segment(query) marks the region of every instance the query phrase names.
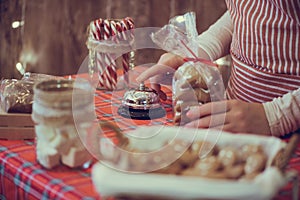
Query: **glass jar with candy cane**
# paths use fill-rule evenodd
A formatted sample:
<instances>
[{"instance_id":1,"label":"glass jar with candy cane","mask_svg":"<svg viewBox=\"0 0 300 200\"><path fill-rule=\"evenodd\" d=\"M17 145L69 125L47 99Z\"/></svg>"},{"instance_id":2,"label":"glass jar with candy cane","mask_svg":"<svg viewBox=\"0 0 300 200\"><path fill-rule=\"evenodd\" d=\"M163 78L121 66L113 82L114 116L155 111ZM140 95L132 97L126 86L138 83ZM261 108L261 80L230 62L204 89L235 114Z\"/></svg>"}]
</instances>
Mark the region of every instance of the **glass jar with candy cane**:
<instances>
[{"instance_id":1,"label":"glass jar with candy cane","mask_svg":"<svg viewBox=\"0 0 300 200\"><path fill-rule=\"evenodd\" d=\"M122 19L103 19L101 18L91 21L88 27L88 32L87 47L89 50L89 61L88 65L89 73L93 78L96 74L97 82L97 88L111 90L120 89L129 84L129 70L134 67L134 53L133 49L134 41L134 32L133 34L134 25L133 20L129 17ZM118 83L123 82L120 84Z\"/></svg>"}]
</instances>

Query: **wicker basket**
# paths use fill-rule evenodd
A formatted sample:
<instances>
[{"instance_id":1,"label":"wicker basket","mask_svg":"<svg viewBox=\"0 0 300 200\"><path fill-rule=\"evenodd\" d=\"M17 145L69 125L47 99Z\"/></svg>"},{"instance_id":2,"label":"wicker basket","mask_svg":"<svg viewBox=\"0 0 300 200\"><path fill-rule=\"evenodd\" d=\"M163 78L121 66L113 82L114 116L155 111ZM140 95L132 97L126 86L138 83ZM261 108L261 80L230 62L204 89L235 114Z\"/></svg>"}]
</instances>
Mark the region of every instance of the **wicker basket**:
<instances>
[{"instance_id":1,"label":"wicker basket","mask_svg":"<svg viewBox=\"0 0 300 200\"><path fill-rule=\"evenodd\" d=\"M94 173L93 177L94 183L99 190L100 194L107 192L109 196L120 197L126 199L127 195L129 195L130 199L144 199L148 198L150 194L150 199L153 199L150 193L153 192L154 189L150 190L144 188L146 196L143 196L142 192L138 188L137 190L132 186L125 185L124 187L118 183L119 181L132 182L133 186L136 181L139 182L146 180L156 179L161 181L166 181L161 179L167 179L171 177L163 175L154 173L143 176L138 177L135 175L126 174L112 170L103 165L99 164L98 166L94 166L95 169L93 169ZM291 182L293 187L292 190L293 199L295 200L298 199L298 173L295 171L287 168L289 162L300 140L299 130L297 130L291 137L288 143L275 154L270 161L270 167L279 169L277 174L282 174L277 177L282 177L284 180L284 184ZM101 126L112 129L116 134L116 136L120 142L119 143L120 146L125 146L130 143L130 139L124 136L121 130L112 124L108 122L101 122ZM268 174L271 176L271 180L267 180L269 176L264 176L266 181L270 183L277 180L273 180L272 175ZM283 185L277 186L273 187L275 194ZM111 176L112 181L108 181L106 186L107 176ZM176 180L181 178L174 179L172 184L181 183ZM159 199L163 196L157 195L154 199ZM168 196L164 196L163 199L169 199ZM178 198L179 197L174 196L170 199ZM185 183L188 183L185 178L183 178ZM135 187L141 187L138 183ZM250 188L254 184L249 184ZM246 187L241 187L242 191ZM161 193L161 188L157 188ZM220 197L217 197L213 199L220 199ZM229 185L234 183L230 182L229 181ZM97 173L101 174L99 177ZM116 182L112 183L114 179ZM241 192L240 190L235 192ZM261 187L257 187L257 189ZM180 190L179 188L176 190ZM248 196L249 194L247 190Z\"/></svg>"}]
</instances>

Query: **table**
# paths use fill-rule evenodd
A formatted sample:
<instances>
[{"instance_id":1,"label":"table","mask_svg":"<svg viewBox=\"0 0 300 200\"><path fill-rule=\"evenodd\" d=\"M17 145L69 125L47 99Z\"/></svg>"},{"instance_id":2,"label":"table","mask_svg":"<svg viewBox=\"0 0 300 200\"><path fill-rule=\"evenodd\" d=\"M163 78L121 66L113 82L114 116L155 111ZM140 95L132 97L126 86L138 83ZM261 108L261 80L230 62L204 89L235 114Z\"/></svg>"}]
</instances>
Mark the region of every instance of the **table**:
<instances>
[{"instance_id":1,"label":"table","mask_svg":"<svg viewBox=\"0 0 300 200\"><path fill-rule=\"evenodd\" d=\"M0 140L0 180L1 184L0 191L0 199L14 199L18 200L27 199L66 199L98 200L102 198L94 189L91 179L91 168L83 169L72 169L62 166L60 166L52 170L46 170L37 163L35 152L35 141L31 140L16 140L14 141ZM140 125L172 125L172 102L170 98L162 103L167 112L165 117L158 119L146 121L126 119L117 114L117 110L121 102L123 91L110 92L97 90L95 94L95 110L99 119L110 121L114 123L125 132L133 129ZM293 168L300 171L300 145L290 163L289 168ZM291 183L284 188L280 192L275 199L291 199ZM106 136L113 138L115 136L107 131ZM171 92L168 88L166 92Z\"/></svg>"}]
</instances>

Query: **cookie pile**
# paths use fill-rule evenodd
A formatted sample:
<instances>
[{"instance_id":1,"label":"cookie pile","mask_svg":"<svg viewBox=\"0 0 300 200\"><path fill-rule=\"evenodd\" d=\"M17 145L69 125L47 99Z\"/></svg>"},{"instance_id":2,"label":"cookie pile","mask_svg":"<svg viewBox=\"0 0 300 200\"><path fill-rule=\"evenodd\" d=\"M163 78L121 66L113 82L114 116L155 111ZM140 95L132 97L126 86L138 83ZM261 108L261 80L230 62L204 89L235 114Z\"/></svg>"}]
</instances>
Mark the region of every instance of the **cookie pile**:
<instances>
[{"instance_id":1,"label":"cookie pile","mask_svg":"<svg viewBox=\"0 0 300 200\"><path fill-rule=\"evenodd\" d=\"M246 144L240 148L235 148L231 146L226 146L222 148L215 147L215 149L209 155L202 159L198 159L190 168L184 169L181 173L182 175L193 176L197 176L211 178L236 179L253 179L265 169L267 160L267 157L261 145Z\"/></svg>"},{"instance_id":2,"label":"cookie pile","mask_svg":"<svg viewBox=\"0 0 300 200\"><path fill-rule=\"evenodd\" d=\"M144 172L167 174L172 174L184 176L189 176L210 178L217 179L243 179L247 180L255 178L259 174L265 169L267 161L267 156L262 146L254 144L246 144L238 148L229 145L227 146L219 146L207 141L198 141L194 142L190 145L182 140L174 140L170 143L166 143L159 151L148 153L135 149L126 149L133 154L127 154L126 158L124 157L121 165L127 166L127 170L138 171L144 170ZM141 156L144 152L146 156Z\"/></svg>"},{"instance_id":3,"label":"cookie pile","mask_svg":"<svg viewBox=\"0 0 300 200\"><path fill-rule=\"evenodd\" d=\"M189 121L185 114L191 106L195 106L197 105L206 103L211 101L210 94L206 83L204 78L195 67L193 64L186 63L177 70L174 75L173 93L174 121L175 125L183 124Z\"/></svg>"}]
</instances>

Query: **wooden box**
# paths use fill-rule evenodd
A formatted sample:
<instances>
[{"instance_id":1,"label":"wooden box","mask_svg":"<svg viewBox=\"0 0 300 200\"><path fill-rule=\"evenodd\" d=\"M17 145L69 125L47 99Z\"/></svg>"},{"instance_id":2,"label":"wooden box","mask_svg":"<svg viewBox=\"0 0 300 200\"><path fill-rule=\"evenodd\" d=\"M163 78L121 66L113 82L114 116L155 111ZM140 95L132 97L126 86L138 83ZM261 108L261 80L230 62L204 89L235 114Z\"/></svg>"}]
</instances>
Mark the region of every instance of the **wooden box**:
<instances>
[{"instance_id":1,"label":"wooden box","mask_svg":"<svg viewBox=\"0 0 300 200\"><path fill-rule=\"evenodd\" d=\"M13 113L8 113L4 112L0 107L0 139L15 140L34 139L35 135L34 127L34 123L31 118L31 114Z\"/></svg>"}]
</instances>

